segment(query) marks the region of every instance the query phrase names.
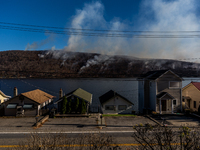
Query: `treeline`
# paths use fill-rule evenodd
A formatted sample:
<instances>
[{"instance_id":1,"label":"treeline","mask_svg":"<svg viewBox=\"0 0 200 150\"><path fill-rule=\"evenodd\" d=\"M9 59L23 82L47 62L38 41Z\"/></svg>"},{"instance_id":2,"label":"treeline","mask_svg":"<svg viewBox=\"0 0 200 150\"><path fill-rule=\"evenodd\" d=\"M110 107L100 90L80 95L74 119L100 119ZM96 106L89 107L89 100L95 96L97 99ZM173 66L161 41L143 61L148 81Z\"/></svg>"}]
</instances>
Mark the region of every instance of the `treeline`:
<instances>
[{"instance_id":1,"label":"treeline","mask_svg":"<svg viewBox=\"0 0 200 150\"><path fill-rule=\"evenodd\" d=\"M14 51L6 51L0 52L0 77L7 78L18 78L22 77L29 78L71 78L98 77L96 78L103 77L113 78L124 77L137 77L141 74L145 73L149 71L156 70L171 69L176 73L181 76L188 77L199 77L200 75L199 68L200 70L200 65L197 63L192 63L180 61L170 60L166 60L156 59L158 60L150 59L140 59L132 57L122 56L113 56L103 55L92 53L65 52L53 51L22 51L16 50Z\"/></svg>"}]
</instances>

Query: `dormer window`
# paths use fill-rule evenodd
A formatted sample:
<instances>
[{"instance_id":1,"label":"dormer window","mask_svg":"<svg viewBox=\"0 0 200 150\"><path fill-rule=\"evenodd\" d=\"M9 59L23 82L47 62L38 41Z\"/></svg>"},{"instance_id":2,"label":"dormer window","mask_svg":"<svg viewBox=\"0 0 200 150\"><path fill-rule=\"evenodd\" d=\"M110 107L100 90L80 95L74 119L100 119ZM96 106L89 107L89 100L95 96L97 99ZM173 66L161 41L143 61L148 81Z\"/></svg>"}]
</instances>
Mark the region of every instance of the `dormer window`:
<instances>
[{"instance_id":1,"label":"dormer window","mask_svg":"<svg viewBox=\"0 0 200 150\"><path fill-rule=\"evenodd\" d=\"M180 88L180 82L174 81L170 81L169 84L169 88Z\"/></svg>"}]
</instances>

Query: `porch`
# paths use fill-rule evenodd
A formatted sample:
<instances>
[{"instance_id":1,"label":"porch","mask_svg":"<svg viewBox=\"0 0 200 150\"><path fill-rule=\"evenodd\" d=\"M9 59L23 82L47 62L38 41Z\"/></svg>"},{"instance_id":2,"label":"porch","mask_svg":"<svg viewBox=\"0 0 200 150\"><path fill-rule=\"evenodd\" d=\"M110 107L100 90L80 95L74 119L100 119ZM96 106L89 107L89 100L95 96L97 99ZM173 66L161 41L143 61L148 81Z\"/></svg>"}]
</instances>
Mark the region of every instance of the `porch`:
<instances>
[{"instance_id":1,"label":"porch","mask_svg":"<svg viewBox=\"0 0 200 150\"><path fill-rule=\"evenodd\" d=\"M156 109L156 112L160 114L173 114L174 112L174 106L176 105L176 101L175 98L168 93L167 92L163 92L157 95Z\"/></svg>"}]
</instances>

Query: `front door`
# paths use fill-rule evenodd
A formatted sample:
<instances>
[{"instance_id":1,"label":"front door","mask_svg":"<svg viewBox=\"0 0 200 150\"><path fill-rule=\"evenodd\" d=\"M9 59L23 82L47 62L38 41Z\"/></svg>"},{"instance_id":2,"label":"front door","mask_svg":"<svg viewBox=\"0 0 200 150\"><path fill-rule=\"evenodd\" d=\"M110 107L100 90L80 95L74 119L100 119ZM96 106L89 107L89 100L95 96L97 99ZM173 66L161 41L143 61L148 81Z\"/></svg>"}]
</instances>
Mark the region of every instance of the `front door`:
<instances>
[{"instance_id":1,"label":"front door","mask_svg":"<svg viewBox=\"0 0 200 150\"><path fill-rule=\"evenodd\" d=\"M190 99L187 99L187 105L190 109Z\"/></svg>"},{"instance_id":2,"label":"front door","mask_svg":"<svg viewBox=\"0 0 200 150\"><path fill-rule=\"evenodd\" d=\"M166 111L166 100L161 100L162 110L162 111Z\"/></svg>"}]
</instances>

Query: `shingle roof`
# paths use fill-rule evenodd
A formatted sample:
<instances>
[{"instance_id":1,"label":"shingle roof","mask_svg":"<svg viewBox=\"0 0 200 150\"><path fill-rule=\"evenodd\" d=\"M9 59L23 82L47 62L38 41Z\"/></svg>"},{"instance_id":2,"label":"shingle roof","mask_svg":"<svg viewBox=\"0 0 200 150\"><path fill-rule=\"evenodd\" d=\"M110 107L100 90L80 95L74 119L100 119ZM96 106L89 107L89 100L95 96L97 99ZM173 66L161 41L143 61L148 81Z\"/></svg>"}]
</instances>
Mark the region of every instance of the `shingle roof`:
<instances>
[{"instance_id":1,"label":"shingle roof","mask_svg":"<svg viewBox=\"0 0 200 150\"><path fill-rule=\"evenodd\" d=\"M190 82L199 90L200 90L200 82Z\"/></svg>"},{"instance_id":2,"label":"shingle roof","mask_svg":"<svg viewBox=\"0 0 200 150\"><path fill-rule=\"evenodd\" d=\"M154 71L150 71L145 74L141 75L138 79L143 79L143 78L151 80L155 80L162 76L164 74L170 71L172 73L182 80L181 78L170 70L158 70Z\"/></svg>"},{"instance_id":3,"label":"shingle roof","mask_svg":"<svg viewBox=\"0 0 200 150\"><path fill-rule=\"evenodd\" d=\"M38 89L35 90L23 93L19 94L22 95L40 104L48 100L53 98L54 96L51 95L45 92Z\"/></svg>"},{"instance_id":4,"label":"shingle roof","mask_svg":"<svg viewBox=\"0 0 200 150\"><path fill-rule=\"evenodd\" d=\"M133 103L124 97L117 93L112 90L109 91L101 96L99 98L101 104L105 103L107 101L112 98L116 96L118 96L122 98L128 102L134 105Z\"/></svg>"},{"instance_id":5,"label":"shingle roof","mask_svg":"<svg viewBox=\"0 0 200 150\"><path fill-rule=\"evenodd\" d=\"M77 89L71 92L66 95L67 96L72 94L85 100L89 102L93 101L92 100L92 94L80 88Z\"/></svg>"},{"instance_id":6,"label":"shingle roof","mask_svg":"<svg viewBox=\"0 0 200 150\"><path fill-rule=\"evenodd\" d=\"M140 78L143 78L150 79L154 80L160 77L160 76L170 70L157 70L155 71L150 71L145 74L141 75Z\"/></svg>"}]
</instances>

